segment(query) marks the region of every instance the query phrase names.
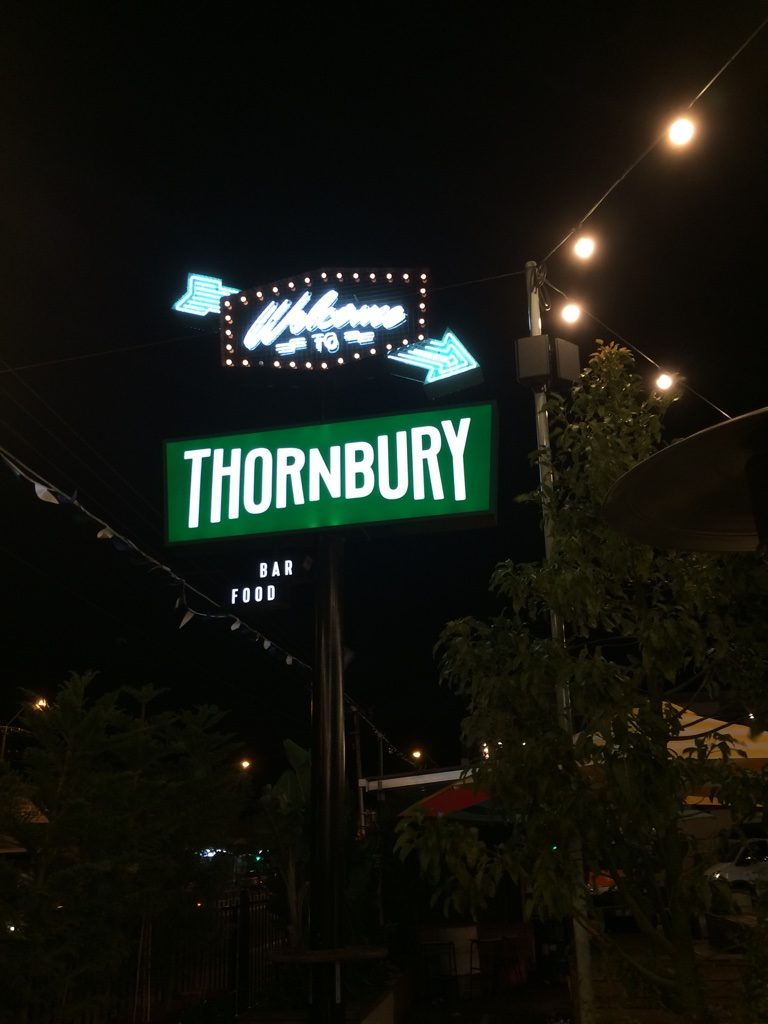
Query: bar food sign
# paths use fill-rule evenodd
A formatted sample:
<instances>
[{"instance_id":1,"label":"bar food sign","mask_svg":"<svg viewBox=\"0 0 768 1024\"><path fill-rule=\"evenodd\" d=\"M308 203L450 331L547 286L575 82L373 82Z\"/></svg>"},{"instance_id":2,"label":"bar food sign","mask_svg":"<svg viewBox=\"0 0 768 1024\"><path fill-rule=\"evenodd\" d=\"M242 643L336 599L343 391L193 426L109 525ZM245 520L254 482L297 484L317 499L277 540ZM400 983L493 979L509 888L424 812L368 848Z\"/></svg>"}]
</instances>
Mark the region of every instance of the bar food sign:
<instances>
[{"instance_id":1,"label":"bar food sign","mask_svg":"<svg viewBox=\"0 0 768 1024\"><path fill-rule=\"evenodd\" d=\"M484 404L188 441L165 442L167 540L171 543L292 532L344 526L447 517L490 518L494 513L495 406Z\"/></svg>"}]
</instances>

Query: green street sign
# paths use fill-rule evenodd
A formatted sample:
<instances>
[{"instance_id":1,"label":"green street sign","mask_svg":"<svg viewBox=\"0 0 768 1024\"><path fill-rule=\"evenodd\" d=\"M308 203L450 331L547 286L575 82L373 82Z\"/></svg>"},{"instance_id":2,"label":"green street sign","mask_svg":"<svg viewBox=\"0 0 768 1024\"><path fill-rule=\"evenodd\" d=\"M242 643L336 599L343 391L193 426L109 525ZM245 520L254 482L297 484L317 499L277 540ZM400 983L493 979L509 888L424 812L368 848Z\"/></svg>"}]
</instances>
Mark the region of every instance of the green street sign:
<instances>
[{"instance_id":1,"label":"green street sign","mask_svg":"<svg viewBox=\"0 0 768 1024\"><path fill-rule=\"evenodd\" d=\"M208 540L430 518L466 517L476 520L492 518L495 510L495 405L490 403L193 440L165 442L166 534L169 543Z\"/></svg>"}]
</instances>

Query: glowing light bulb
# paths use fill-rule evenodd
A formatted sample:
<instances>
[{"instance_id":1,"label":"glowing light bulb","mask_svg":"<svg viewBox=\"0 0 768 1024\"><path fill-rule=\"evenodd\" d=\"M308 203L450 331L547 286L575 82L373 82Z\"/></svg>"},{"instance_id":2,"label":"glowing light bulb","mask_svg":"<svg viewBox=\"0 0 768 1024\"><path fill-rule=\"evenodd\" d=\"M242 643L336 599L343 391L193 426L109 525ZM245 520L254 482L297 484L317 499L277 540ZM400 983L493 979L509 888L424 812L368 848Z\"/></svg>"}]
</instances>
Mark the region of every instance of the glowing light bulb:
<instances>
[{"instance_id":1,"label":"glowing light bulb","mask_svg":"<svg viewBox=\"0 0 768 1024\"><path fill-rule=\"evenodd\" d=\"M669 126L667 134L671 144L679 147L687 145L692 139L695 132L695 126L693 121L687 117L679 117Z\"/></svg>"},{"instance_id":2,"label":"glowing light bulb","mask_svg":"<svg viewBox=\"0 0 768 1024\"><path fill-rule=\"evenodd\" d=\"M250 760L246 759L244 759L240 761L240 767L245 770L249 768L250 768L251 764Z\"/></svg>"},{"instance_id":3,"label":"glowing light bulb","mask_svg":"<svg viewBox=\"0 0 768 1024\"><path fill-rule=\"evenodd\" d=\"M594 239L589 236L580 236L574 244L574 252L577 257L583 260L589 259L594 253L596 245Z\"/></svg>"},{"instance_id":4,"label":"glowing light bulb","mask_svg":"<svg viewBox=\"0 0 768 1024\"><path fill-rule=\"evenodd\" d=\"M417 750L412 751L412 755L413 759L417 760L421 759L422 755L422 751L417 749Z\"/></svg>"},{"instance_id":5,"label":"glowing light bulb","mask_svg":"<svg viewBox=\"0 0 768 1024\"><path fill-rule=\"evenodd\" d=\"M668 391L674 384L674 377L668 373L660 373L656 380L656 387L662 391Z\"/></svg>"},{"instance_id":6,"label":"glowing light bulb","mask_svg":"<svg viewBox=\"0 0 768 1024\"><path fill-rule=\"evenodd\" d=\"M581 317L581 310L577 303L568 303L562 308L561 313L562 318L568 323L575 323Z\"/></svg>"}]
</instances>

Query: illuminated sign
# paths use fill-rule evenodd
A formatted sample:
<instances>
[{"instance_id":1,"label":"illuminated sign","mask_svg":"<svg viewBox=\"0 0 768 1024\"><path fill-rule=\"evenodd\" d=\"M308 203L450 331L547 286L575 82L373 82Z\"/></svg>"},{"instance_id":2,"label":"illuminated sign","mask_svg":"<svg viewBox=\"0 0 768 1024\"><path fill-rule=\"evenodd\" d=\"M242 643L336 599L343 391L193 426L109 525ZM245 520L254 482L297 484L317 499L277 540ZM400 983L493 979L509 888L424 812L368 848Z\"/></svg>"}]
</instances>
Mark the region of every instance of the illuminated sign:
<instances>
[{"instance_id":1,"label":"illuminated sign","mask_svg":"<svg viewBox=\"0 0 768 1024\"><path fill-rule=\"evenodd\" d=\"M311 578L312 559L307 555L296 557L274 556L257 559L227 587L226 602L233 608L243 610L250 605L259 605L271 608L283 608L288 606L292 589L295 584L307 583Z\"/></svg>"},{"instance_id":2,"label":"illuminated sign","mask_svg":"<svg viewBox=\"0 0 768 1024\"><path fill-rule=\"evenodd\" d=\"M203 316L213 313L219 314L221 299L240 290L236 288L225 286L221 279L194 273L188 274L186 292L174 303L172 308L177 311L199 316Z\"/></svg>"},{"instance_id":3,"label":"illuminated sign","mask_svg":"<svg viewBox=\"0 0 768 1024\"><path fill-rule=\"evenodd\" d=\"M467 386L480 379L479 364L453 332L447 329L441 340L429 339L411 346L390 353L388 359L395 374L421 380L429 391L438 391L442 393L450 389Z\"/></svg>"},{"instance_id":4,"label":"illuminated sign","mask_svg":"<svg viewBox=\"0 0 768 1024\"><path fill-rule=\"evenodd\" d=\"M426 339L426 271L365 269L316 271L226 296L221 305L221 347L223 364L228 367L240 366L295 370L329 370L373 356L383 356Z\"/></svg>"},{"instance_id":5,"label":"illuminated sign","mask_svg":"<svg viewBox=\"0 0 768 1024\"><path fill-rule=\"evenodd\" d=\"M490 518L494 511L495 406L484 404L188 441L170 441L165 444L167 538L170 543L291 532L350 525L448 517Z\"/></svg>"}]
</instances>

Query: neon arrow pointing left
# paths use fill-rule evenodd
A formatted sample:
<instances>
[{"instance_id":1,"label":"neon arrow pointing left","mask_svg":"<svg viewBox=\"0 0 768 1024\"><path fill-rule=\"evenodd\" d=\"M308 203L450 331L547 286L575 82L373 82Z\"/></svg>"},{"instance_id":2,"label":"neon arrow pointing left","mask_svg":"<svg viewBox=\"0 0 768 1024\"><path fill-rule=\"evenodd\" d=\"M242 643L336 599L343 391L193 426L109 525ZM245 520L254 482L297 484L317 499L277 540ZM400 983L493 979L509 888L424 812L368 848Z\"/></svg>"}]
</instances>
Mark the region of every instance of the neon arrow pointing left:
<instances>
[{"instance_id":1,"label":"neon arrow pointing left","mask_svg":"<svg viewBox=\"0 0 768 1024\"><path fill-rule=\"evenodd\" d=\"M225 286L221 279L200 274L188 273L187 290L173 305L174 310L199 316L204 316L210 313L219 314L221 299L240 290L234 287Z\"/></svg>"}]
</instances>

